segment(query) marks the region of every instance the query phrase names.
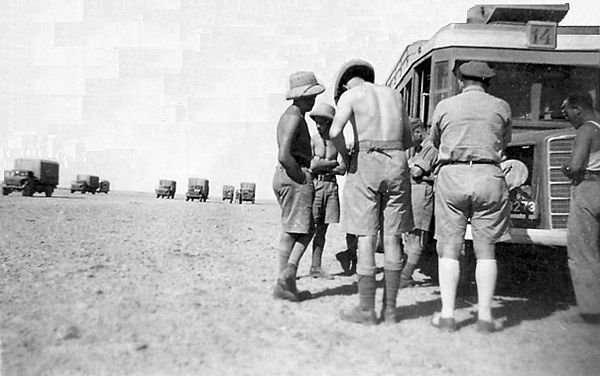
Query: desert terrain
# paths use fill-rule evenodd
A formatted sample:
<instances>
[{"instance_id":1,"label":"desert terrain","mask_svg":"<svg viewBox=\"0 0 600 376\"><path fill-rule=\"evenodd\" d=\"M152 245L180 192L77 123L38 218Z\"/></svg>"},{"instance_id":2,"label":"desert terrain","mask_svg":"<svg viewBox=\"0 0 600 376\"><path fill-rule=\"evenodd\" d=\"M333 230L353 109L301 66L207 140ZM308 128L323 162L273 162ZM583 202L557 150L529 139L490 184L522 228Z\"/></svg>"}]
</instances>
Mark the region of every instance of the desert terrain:
<instances>
[{"instance_id":1,"label":"desert terrain","mask_svg":"<svg viewBox=\"0 0 600 376\"><path fill-rule=\"evenodd\" d=\"M501 332L483 336L474 330L476 301L475 288L466 278L457 303L458 332L442 333L429 325L429 317L440 308L439 288L436 283L434 257L426 258L417 276L418 286L400 291L397 311L401 321L394 325L361 326L338 320L338 310L353 306L358 300L355 276L343 276L334 254L344 249L344 234L338 224L330 228L322 265L337 276L332 280L309 279L310 250L299 267L298 287L313 292L313 299L297 303L274 300L271 295L275 279L279 210L275 201L259 200L255 203L231 204L211 195L207 203L188 202L179 194L175 200L157 199L150 193L71 194L65 190L57 190L53 197L23 197L17 193L0 197L0 372L1 376L54 375L287 375L597 375L600 371L600 327L573 321L575 311L573 296L558 265L565 259L555 255L499 255L500 273L493 314L506 318L507 328ZM382 288L378 289L378 308L381 304Z\"/></svg>"}]
</instances>

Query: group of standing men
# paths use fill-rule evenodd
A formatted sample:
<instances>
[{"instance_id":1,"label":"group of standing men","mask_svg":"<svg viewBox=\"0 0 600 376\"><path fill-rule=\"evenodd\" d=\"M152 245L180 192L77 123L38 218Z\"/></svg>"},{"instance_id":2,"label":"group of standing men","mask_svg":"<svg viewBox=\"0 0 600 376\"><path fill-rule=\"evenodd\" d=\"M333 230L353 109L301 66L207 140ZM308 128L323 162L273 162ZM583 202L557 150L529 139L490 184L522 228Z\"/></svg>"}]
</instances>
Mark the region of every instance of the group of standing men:
<instances>
[{"instance_id":1,"label":"group of standing men","mask_svg":"<svg viewBox=\"0 0 600 376\"><path fill-rule=\"evenodd\" d=\"M341 66L334 88L334 99L338 109L320 103L309 115L316 121L319 134L312 142L304 116L314 107L316 96L325 91L312 72L298 72L290 75L290 89L285 97L293 102L280 118L277 129L278 163L273 182L273 188L281 208L282 234L278 251L279 273L273 294L275 298L297 301L310 297L310 293L296 288L296 272L300 260L314 233L313 256L310 273L314 277L328 277L321 267L321 257L328 223L336 223L340 217L335 175L346 175L342 212L345 231L357 240L356 272L358 276L359 305L350 310L339 312L342 320L369 325L379 321L375 312L376 270L375 255L378 239L382 239L384 254L384 292L380 320L390 323L396 322L396 303L399 287L411 285L411 277L428 234L433 202L433 170L436 165L435 194L435 230L442 309L431 317L431 325L442 330L453 331L458 328L454 316L456 292L459 278L459 264L467 223L471 223L476 263L475 277L478 289L478 311L477 330L486 333L502 330L503 322L492 318L491 308L497 275L494 243L508 239L510 210L507 185L500 165L511 136L511 109L505 101L485 92L495 72L485 63L474 61L462 64L456 71L462 93L441 101L434 110L430 137L415 146L413 134L427 133L422 124L410 124L400 92L389 87L374 84L374 69L364 60L352 60ZM351 124L353 140L347 144L344 133L347 124ZM414 146L421 150L408 161L406 151ZM351 256L337 258L347 266ZM327 209L332 209L333 217L326 218ZM403 241L408 259L403 260ZM419 202L414 214L412 201Z\"/></svg>"}]
</instances>

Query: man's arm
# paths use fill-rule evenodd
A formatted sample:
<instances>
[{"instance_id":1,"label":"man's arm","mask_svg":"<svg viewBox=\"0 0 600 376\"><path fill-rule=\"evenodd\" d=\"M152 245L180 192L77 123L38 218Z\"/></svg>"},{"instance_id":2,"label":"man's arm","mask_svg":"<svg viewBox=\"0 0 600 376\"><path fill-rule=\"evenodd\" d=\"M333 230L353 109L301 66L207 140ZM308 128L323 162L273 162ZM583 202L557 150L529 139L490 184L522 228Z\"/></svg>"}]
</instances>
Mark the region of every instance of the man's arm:
<instances>
[{"instance_id":1,"label":"man's arm","mask_svg":"<svg viewBox=\"0 0 600 376\"><path fill-rule=\"evenodd\" d=\"M402 115L401 114L402 119L401 119L403 130L403 145L404 151L414 146L415 144L413 139L413 135L411 127L411 123L404 105L404 100L403 102L402 97L398 92L397 96L399 97L399 104L401 109Z\"/></svg>"},{"instance_id":2,"label":"man's arm","mask_svg":"<svg viewBox=\"0 0 600 376\"><path fill-rule=\"evenodd\" d=\"M277 128L278 152L278 161L284 168L291 179L297 183L302 184L309 178L301 168L291 153L291 147L295 139L296 133L300 124L300 119L295 116L289 116L285 115L281 117Z\"/></svg>"},{"instance_id":3,"label":"man's arm","mask_svg":"<svg viewBox=\"0 0 600 376\"><path fill-rule=\"evenodd\" d=\"M593 126L588 124L583 124L578 130L574 142L572 154L571 158L568 164L562 166L561 170L566 176L572 180L574 184L578 184L581 180L585 171L589 155L593 133L595 130Z\"/></svg>"},{"instance_id":4,"label":"man's arm","mask_svg":"<svg viewBox=\"0 0 600 376\"><path fill-rule=\"evenodd\" d=\"M331 139L342 160L341 166L348 167L350 162L350 156L346 144L343 132L346 125L352 115L352 107L348 97L348 93L344 93L338 101L337 109L329 133L330 139Z\"/></svg>"},{"instance_id":5,"label":"man's arm","mask_svg":"<svg viewBox=\"0 0 600 376\"><path fill-rule=\"evenodd\" d=\"M439 113L440 109L440 103L438 103L438 104L434 110L432 118L432 124L430 134L430 139L435 148L439 150L440 143L441 139L440 121L440 117Z\"/></svg>"}]
</instances>

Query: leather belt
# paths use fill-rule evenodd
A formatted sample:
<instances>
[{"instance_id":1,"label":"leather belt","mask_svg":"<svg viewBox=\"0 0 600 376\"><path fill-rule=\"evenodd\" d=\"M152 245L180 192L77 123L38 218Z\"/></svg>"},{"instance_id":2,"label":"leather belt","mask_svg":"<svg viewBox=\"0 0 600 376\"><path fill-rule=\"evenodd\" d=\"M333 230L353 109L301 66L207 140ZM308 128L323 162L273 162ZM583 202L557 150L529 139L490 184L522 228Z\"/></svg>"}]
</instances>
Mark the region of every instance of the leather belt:
<instances>
[{"instance_id":1,"label":"leather belt","mask_svg":"<svg viewBox=\"0 0 600 376\"><path fill-rule=\"evenodd\" d=\"M459 164L463 165L484 164L499 166L499 163L492 161L482 161L476 160L478 161L444 161L440 163L440 167L442 166Z\"/></svg>"},{"instance_id":2,"label":"leather belt","mask_svg":"<svg viewBox=\"0 0 600 376\"><path fill-rule=\"evenodd\" d=\"M314 179L319 181L336 182L336 176L334 175L327 175L319 174L315 176L314 175Z\"/></svg>"}]
</instances>

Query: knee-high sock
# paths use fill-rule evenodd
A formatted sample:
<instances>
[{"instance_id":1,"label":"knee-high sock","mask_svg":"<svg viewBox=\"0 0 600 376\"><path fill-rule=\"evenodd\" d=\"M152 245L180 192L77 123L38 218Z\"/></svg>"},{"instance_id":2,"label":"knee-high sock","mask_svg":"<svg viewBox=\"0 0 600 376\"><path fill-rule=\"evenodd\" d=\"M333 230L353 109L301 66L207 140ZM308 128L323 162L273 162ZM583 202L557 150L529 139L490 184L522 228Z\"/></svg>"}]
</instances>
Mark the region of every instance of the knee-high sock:
<instances>
[{"instance_id":1,"label":"knee-high sock","mask_svg":"<svg viewBox=\"0 0 600 376\"><path fill-rule=\"evenodd\" d=\"M458 281L460 272L458 260L447 258L438 258L438 269L440 290L441 294L442 306L441 316L447 318L454 317L455 301Z\"/></svg>"},{"instance_id":2,"label":"knee-high sock","mask_svg":"<svg viewBox=\"0 0 600 376\"><path fill-rule=\"evenodd\" d=\"M395 308L396 304L397 296L400 283L401 271L399 270L394 270L384 269L385 299L384 303L387 308Z\"/></svg>"},{"instance_id":3,"label":"knee-high sock","mask_svg":"<svg viewBox=\"0 0 600 376\"><path fill-rule=\"evenodd\" d=\"M375 301L376 283L375 276L358 275L358 282L359 302L361 309L366 311L369 310L374 310L375 306Z\"/></svg>"},{"instance_id":4,"label":"knee-high sock","mask_svg":"<svg viewBox=\"0 0 600 376\"><path fill-rule=\"evenodd\" d=\"M491 321L492 317L491 312L491 308L497 277L497 265L496 260L488 259L483 259L481 260L477 260L475 273L475 277L477 285L478 295L478 315L481 320Z\"/></svg>"}]
</instances>

